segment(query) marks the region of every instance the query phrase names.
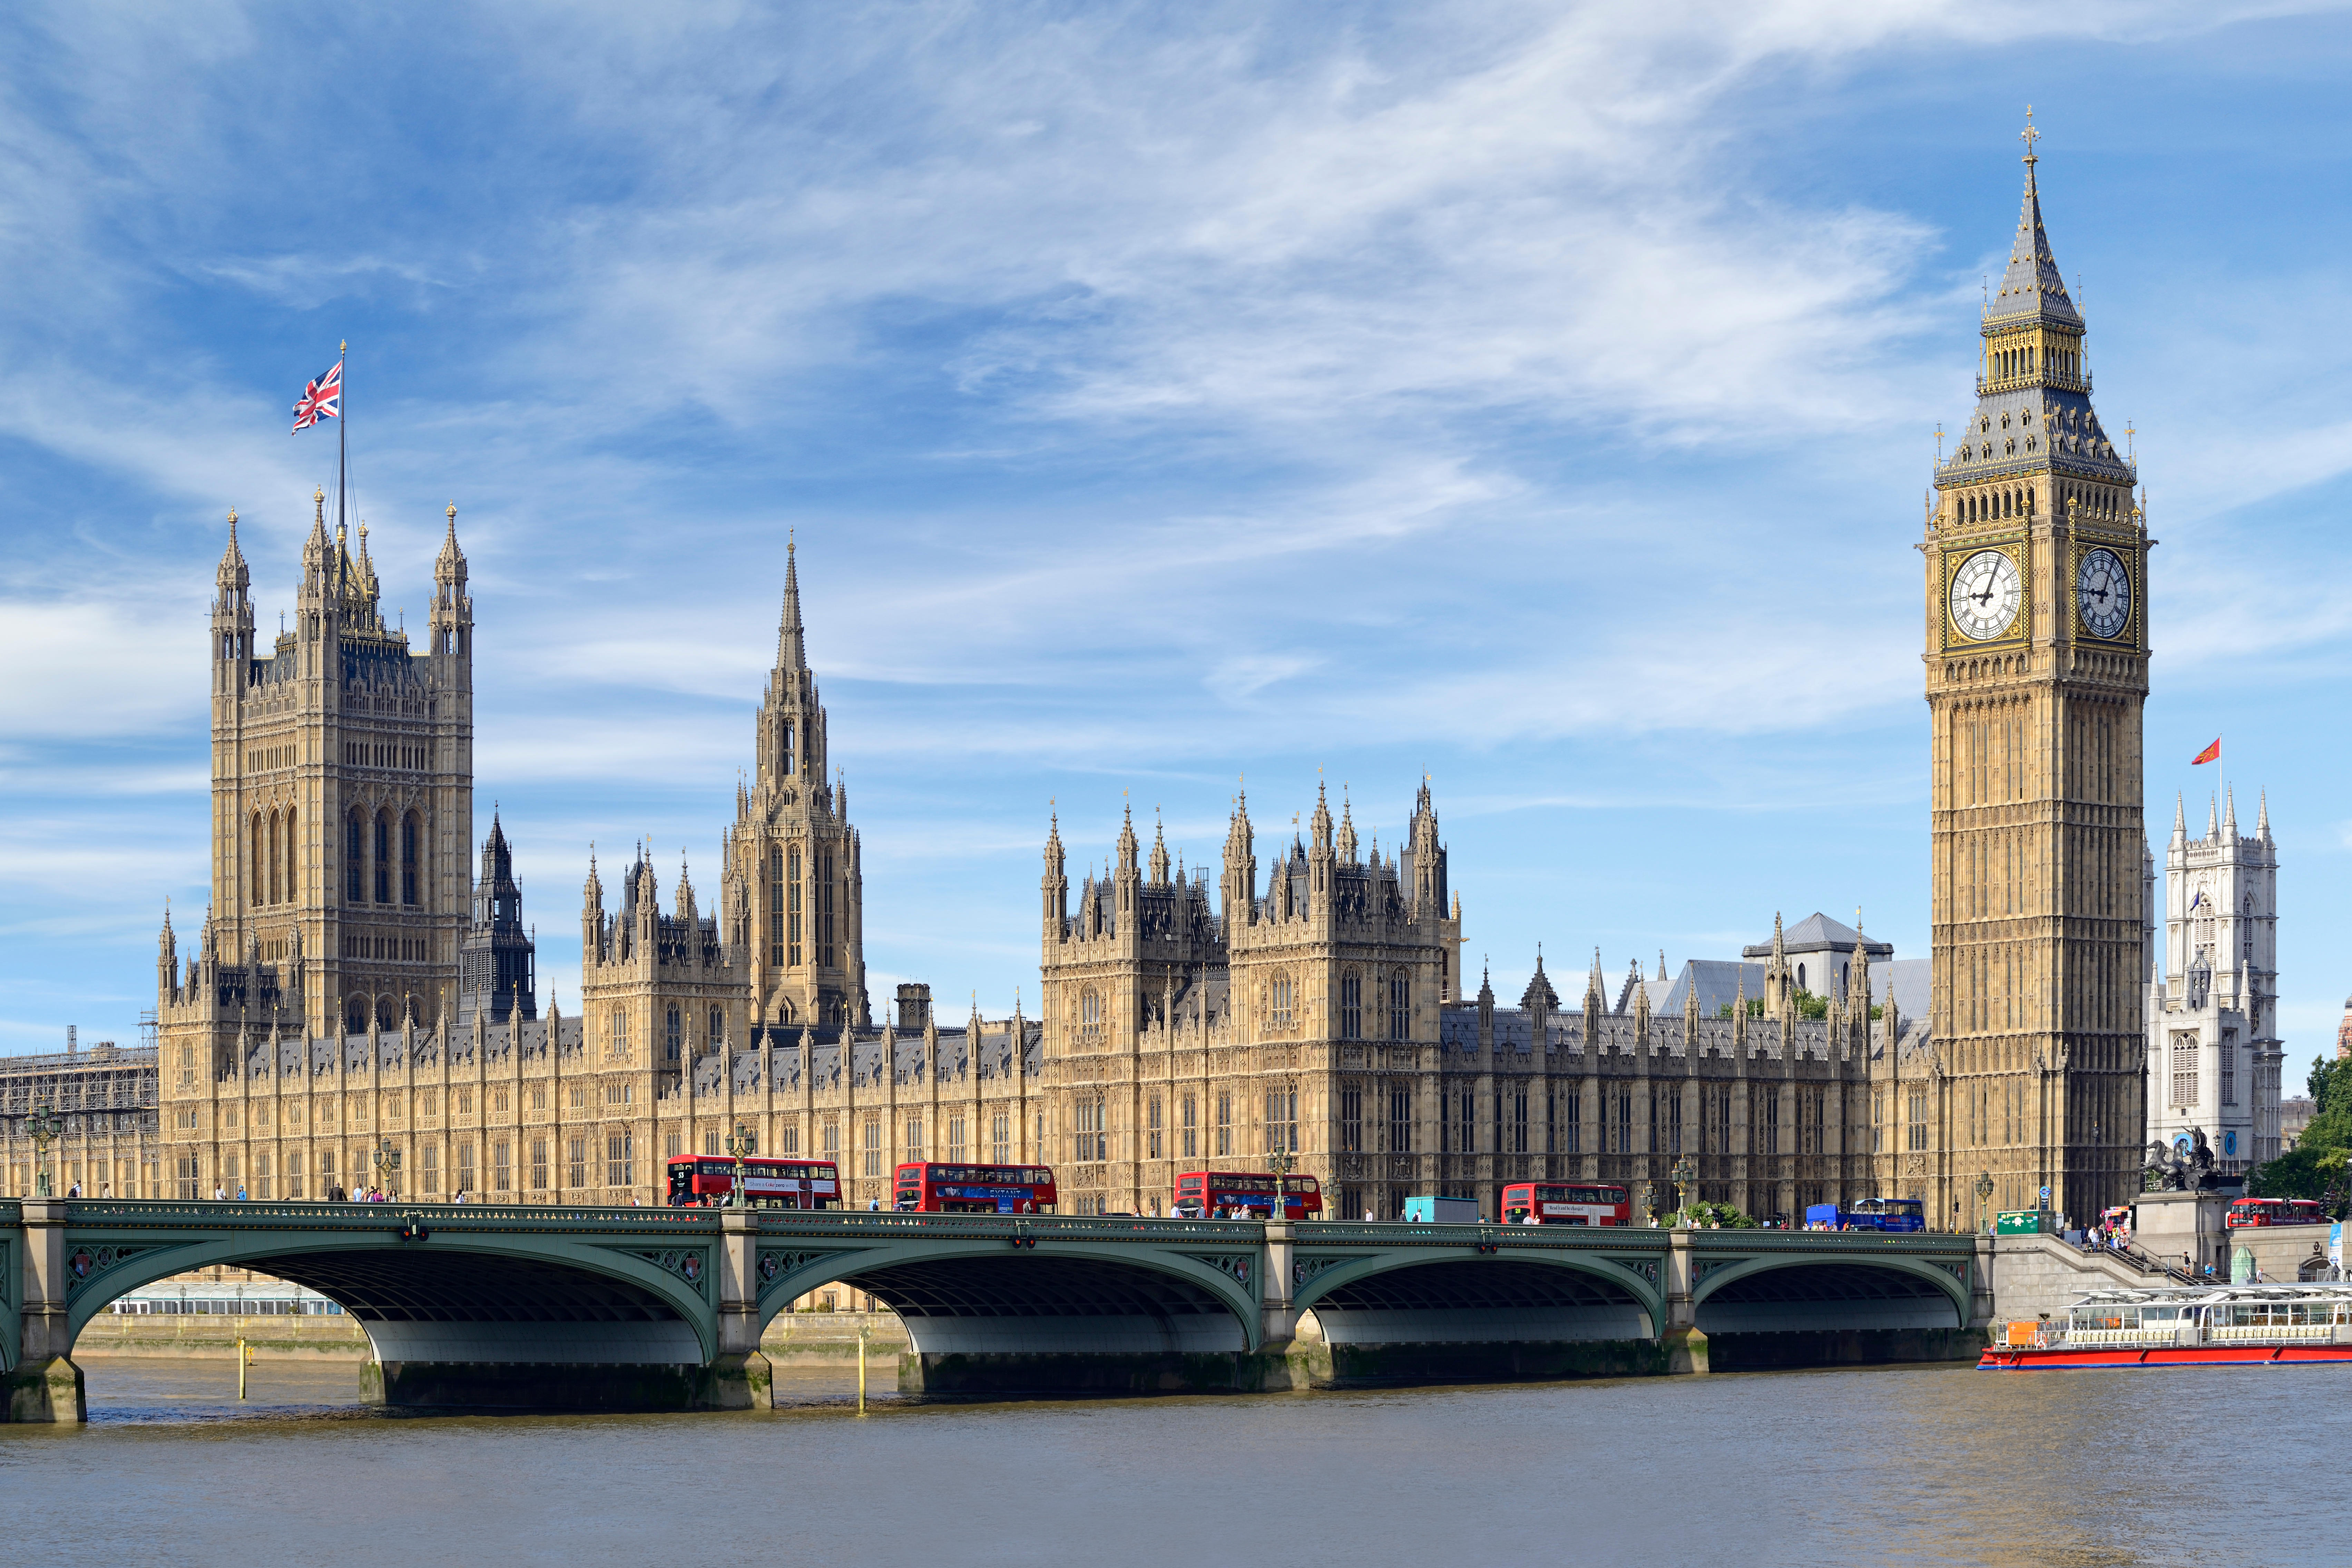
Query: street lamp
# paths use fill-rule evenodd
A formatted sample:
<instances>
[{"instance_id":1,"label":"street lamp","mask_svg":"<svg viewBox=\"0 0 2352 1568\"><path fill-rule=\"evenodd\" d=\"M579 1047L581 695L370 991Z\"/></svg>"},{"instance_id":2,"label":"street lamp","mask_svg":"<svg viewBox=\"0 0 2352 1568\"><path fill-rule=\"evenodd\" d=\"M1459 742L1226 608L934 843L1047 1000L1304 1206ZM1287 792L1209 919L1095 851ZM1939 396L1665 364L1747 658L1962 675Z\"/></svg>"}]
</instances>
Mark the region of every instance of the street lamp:
<instances>
[{"instance_id":1,"label":"street lamp","mask_svg":"<svg viewBox=\"0 0 2352 1568\"><path fill-rule=\"evenodd\" d=\"M745 1191L746 1176L744 1157L753 1150L755 1140L740 1120L725 1142L726 1150L734 1159L729 1206L739 1207L749 1206Z\"/></svg>"},{"instance_id":2,"label":"street lamp","mask_svg":"<svg viewBox=\"0 0 2352 1568\"><path fill-rule=\"evenodd\" d=\"M1981 1172L1972 1186L1977 1198L1977 1227L1981 1230L1985 1205L1995 1189L1995 1184L1988 1172Z\"/></svg>"},{"instance_id":3,"label":"street lamp","mask_svg":"<svg viewBox=\"0 0 2352 1568\"><path fill-rule=\"evenodd\" d=\"M1286 1219L1286 1176L1296 1164L1295 1156L1287 1151L1277 1151L1268 1159L1276 1183L1273 1210L1269 1215L1270 1219Z\"/></svg>"},{"instance_id":4,"label":"street lamp","mask_svg":"<svg viewBox=\"0 0 2352 1568\"><path fill-rule=\"evenodd\" d=\"M63 1131L63 1123L51 1106L45 1104L37 1108L25 1122L26 1131L34 1142L36 1154L36 1197L52 1197L49 1170L46 1163L47 1148Z\"/></svg>"},{"instance_id":5,"label":"street lamp","mask_svg":"<svg viewBox=\"0 0 2352 1568\"><path fill-rule=\"evenodd\" d=\"M1688 1154L1684 1154L1674 1165L1671 1174L1675 1185L1678 1223L1687 1223L1687 1201L1685 1194L1687 1187L1695 1183L1697 1173L1695 1162Z\"/></svg>"},{"instance_id":6,"label":"street lamp","mask_svg":"<svg viewBox=\"0 0 2352 1568\"><path fill-rule=\"evenodd\" d=\"M388 1200L395 1195L397 1174L402 1165L403 1154L386 1136L373 1152L373 1163L377 1174L377 1184Z\"/></svg>"}]
</instances>

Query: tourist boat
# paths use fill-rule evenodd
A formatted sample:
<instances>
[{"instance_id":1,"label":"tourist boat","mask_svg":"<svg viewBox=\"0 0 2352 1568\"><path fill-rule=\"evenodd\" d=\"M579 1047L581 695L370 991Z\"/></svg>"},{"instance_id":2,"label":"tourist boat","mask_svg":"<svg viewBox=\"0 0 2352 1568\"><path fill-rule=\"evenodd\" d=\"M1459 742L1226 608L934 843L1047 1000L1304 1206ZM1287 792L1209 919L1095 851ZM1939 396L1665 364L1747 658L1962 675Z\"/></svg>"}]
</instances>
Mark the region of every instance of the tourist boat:
<instances>
[{"instance_id":1,"label":"tourist boat","mask_svg":"<svg viewBox=\"0 0 2352 1568\"><path fill-rule=\"evenodd\" d=\"M2285 1284L2282 1283L2104 1289L2086 1296L2060 1316L2006 1323L1979 1362L1979 1370L2020 1370L2232 1363L2352 1362L2352 1283Z\"/></svg>"}]
</instances>

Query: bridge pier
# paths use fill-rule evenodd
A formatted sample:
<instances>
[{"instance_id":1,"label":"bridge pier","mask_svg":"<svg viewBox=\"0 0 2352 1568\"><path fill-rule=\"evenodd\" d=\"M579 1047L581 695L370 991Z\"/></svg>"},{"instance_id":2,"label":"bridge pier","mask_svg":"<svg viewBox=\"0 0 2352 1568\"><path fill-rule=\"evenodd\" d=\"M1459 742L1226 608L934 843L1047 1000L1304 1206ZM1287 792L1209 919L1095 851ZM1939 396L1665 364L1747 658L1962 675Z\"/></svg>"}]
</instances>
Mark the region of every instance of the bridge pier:
<instances>
[{"instance_id":1,"label":"bridge pier","mask_svg":"<svg viewBox=\"0 0 2352 1568\"><path fill-rule=\"evenodd\" d=\"M772 1366L761 1349L763 1324L760 1310L761 1283L757 1272L759 1227L756 1211L746 1209L722 1210L718 1276L719 1290L717 1310L719 1350L708 1369L698 1408L723 1409L769 1408L772 1406Z\"/></svg>"},{"instance_id":2,"label":"bridge pier","mask_svg":"<svg viewBox=\"0 0 2352 1568\"><path fill-rule=\"evenodd\" d=\"M25 1199L21 1203L23 1254L19 1272L18 1345L5 1376L5 1419L11 1422L74 1424L87 1420L82 1372L68 1357L73 1337L68 1316L66 1234L68 1202L60 1199Z\"/></svg>"},{"instance_id":3,"label":"bridge pier","mask_svg":"<svg viewBox=\"0 0 2352 1568\"><path fill-rule=\"evenodd\" d=\"M1670 1231L1665 1270L1666 1320L1661 1338L1668 1373L1705 1374L1711 1371L1708 1337L1697 1328L1693 1295L1693 1235L1687 1225L1678 1225Z\"/></svg>"}]
</instances>

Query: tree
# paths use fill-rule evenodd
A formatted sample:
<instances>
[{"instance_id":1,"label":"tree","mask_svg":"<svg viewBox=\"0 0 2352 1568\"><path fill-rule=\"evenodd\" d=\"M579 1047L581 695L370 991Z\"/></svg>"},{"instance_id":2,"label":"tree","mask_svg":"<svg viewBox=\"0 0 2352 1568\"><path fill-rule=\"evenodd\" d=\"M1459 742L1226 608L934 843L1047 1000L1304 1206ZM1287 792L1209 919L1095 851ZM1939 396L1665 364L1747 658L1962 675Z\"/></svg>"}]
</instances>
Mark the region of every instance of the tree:
<instances>
[{"instance_id":1,"label":"tree","mask_svg":"<svg viewBox=\"0 0 2352 1568\"><path fill-rule=\"evenodd\" d=\"M2306 1083L2316 1111L2294 1148L2257 1166L2248 1175L2246 1191L2249 1196L2316 1199L2326 1203L2334 1217L2344 1217L2348 1159L2352 1157L2352 1061L2331 1061L2315 1058Z\"/></svg>"},{"instance_id":2,"label":"tree","mask_svg":"<svg viewBox=\"0 0 2352 1568\"><path fill-rule=\"evenodd\" d=\"M1717 1223L1724 1228L1758 1228L1758 1222L1727 1203L1694 1202L1685 1206L1692 1226L1703 1228Z\"/></svg>"}]
</instances>

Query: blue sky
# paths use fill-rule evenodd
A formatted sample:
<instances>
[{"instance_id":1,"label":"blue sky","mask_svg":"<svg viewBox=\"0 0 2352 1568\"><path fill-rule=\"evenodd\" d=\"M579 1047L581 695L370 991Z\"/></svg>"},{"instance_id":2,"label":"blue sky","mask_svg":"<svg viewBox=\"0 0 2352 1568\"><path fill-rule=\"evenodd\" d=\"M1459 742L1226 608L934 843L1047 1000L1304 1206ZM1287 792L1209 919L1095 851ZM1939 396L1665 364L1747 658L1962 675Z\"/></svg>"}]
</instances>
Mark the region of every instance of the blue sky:
<instances>
[{"instance_id":1,"label":"blue sky","mask_svg":"<svg viewBox=\"0 0 2352 1568\"><path fill-rule=\"evenodd\" d=\"M2035 104L2053 246L2085 306L2104 422L2134 428L2155 531L2149 818L2161 835L2194 752L2219 732L2242 790L2267 784L2283 862L2283 1014L2295 1060L2326 1043L2352 981L2343 705L2352 656L2344 509L2352 461L2352 295L2345 270L2352 18L2327 5L1920 4L502 7L439 16L299 6L17 5L0 21L0 1050L132 1035L165 897L193 913L205 900L205 596L236 506L265 627L290 601L311 487L333 481L332 429L289 437L287 406L348 336L354 476L390 610L420 607L449 500L471 562L478 618L478 822L501 803L549 989L572 1003L587 847L652 840L667 882L682 852L708 897L773 635L787 532L797 531L812 648L865 850L868 957L877 1001L905 977L997 1015L1035 986L1038 851L1054 799L1077 875L1108 851L1125 802L1194 860L1214 855L1242 773L1265 853L1325 778L1388 845L1431 774L1470 943L1515 997L1540 941L1559 969L1720 955L1819 907L1925 955L1927 784L1918 538L1937 429L1968 410L1979 289L2015 223L2022 109Z\"/></svg>"}]
</instances>

